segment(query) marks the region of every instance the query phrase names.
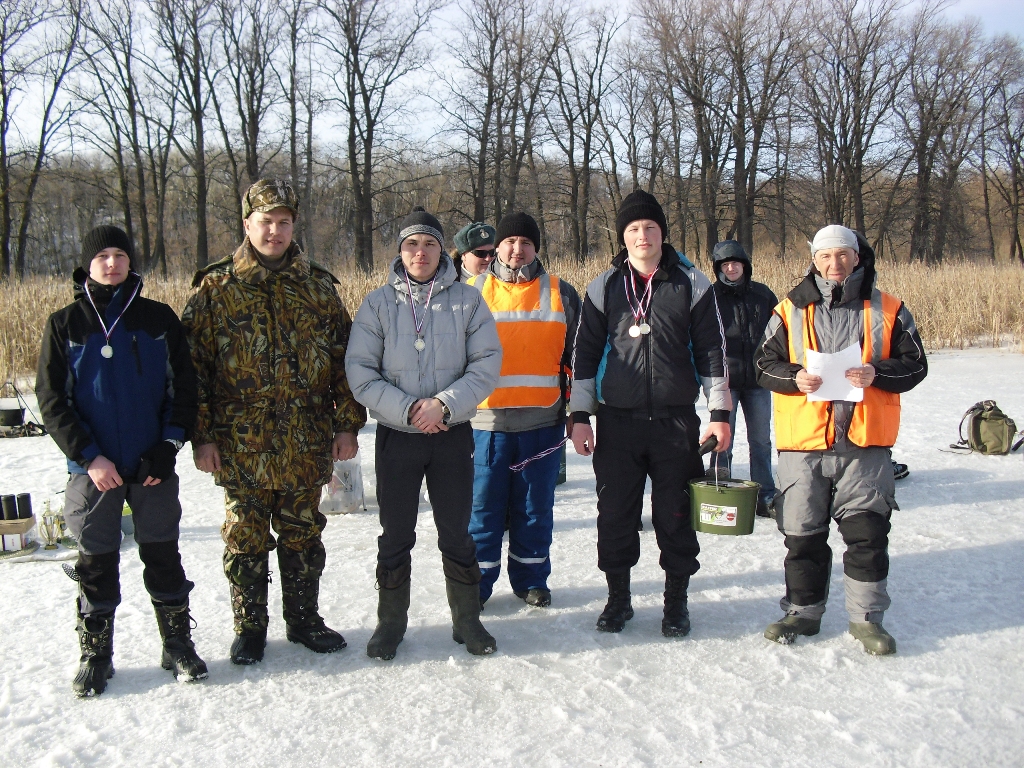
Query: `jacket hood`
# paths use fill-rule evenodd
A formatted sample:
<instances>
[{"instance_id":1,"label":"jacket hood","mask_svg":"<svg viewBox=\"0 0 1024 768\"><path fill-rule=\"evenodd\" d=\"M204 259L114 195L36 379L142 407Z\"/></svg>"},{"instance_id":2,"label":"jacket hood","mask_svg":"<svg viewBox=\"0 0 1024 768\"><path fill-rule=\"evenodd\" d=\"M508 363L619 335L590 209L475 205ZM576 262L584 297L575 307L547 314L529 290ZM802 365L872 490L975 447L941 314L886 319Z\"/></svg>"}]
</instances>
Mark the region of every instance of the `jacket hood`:
<instances>
[{"instance_id":1,"label":"jacket hood","mask_svg":"<svg viewBox=\"0 0 1024 768\"><path fill-rule=\"evenodd\" d=\"M533 262L516 269L502 263L496 257L491 263L488 270L492 275L503 282L512 283L526 283L532 281L545 272L544 268L539 258L535 258Z\"/></svg>"},{"instance_id":2,"label":"jacket hood","mask_svg":"<svg viewBox=\"0 0 1024 768\"><path fill-rule=\"evenodd\" d=\"M405 268L401 256L397 256L391 263L388 282L398 293L407 296L409 292L408 287L410 283L414 293L419 300L421 292L424 300L429 289L426 285L416 283L411 281L407 285ZM442 251L437 271L434 289L435 294L457 282L459 274L456 269L450 256Z\"/></svg>"},{"instance_id":3,"label":"jacket hood","mask_svg":"<svg viewBox=\"0 0 1024 768\"><path fill-rule=\"evenodd\" d=\"M728 240L717 243L713 248L712 257L713 269L717 279L724 284L724 278L721 271L721 265L728 261L736 261L742 263L745 283L749 283L752 277L752 262L745 249L736 240ZM742 286L727 286L738 288Z\"/></svg>"}]
</instances>

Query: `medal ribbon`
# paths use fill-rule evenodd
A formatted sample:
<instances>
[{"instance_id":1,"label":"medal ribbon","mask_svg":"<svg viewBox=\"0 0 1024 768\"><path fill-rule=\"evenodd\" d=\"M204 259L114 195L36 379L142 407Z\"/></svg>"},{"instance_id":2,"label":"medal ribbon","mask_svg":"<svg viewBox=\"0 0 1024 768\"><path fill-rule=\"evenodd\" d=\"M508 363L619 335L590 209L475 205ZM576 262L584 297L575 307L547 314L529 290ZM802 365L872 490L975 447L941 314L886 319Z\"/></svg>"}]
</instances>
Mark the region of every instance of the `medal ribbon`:
<instances>
[{"instance_id":1,"label":"medal ribbon","mask_svg":"<svg viewBox=\"0 0 1024 768\"><path fill-rule=\"evenodd\" d=\"M431 280L423 314L421 318L417 318L414 295L407 269L405 269L405 278L409 294L409 301L414 323L414 327L418 339L422 338L421 333L423 327L424 327L428 309L437 275L437 271Z\"/></svg>"},{"instance_id":2,"label":"medal ribbon","mask_svg":"<svg viewBox=\"0 0 1024 768\"><path fill-rule=\"evenodd\" d=\"M567 436L554 446L538 453L518 463L510 465L510 469L515 472L519 472L525 469L528 464L545 457L559 450L568 442L569 438Z\"/></svg>"},{"instance_id":3,"label":"medal ribbon","mask_svg":"<svg viewBox=\"0 0 1024 768\"><path fill-rule=\"evenodd\" d=\"M93 299L87 284L85 286L87 298L95 311L102 329L105 336L105 346L110 346L110 338L115 328L140 290L142 282L140 278L133 293L109 329L106 326L103 317Z\"/></svg>"},{"instance_id":4,"label":"medal ribbon","mask_svg":"<svg viewBox=\"0 0 1024 768\"><path fill-rule=\"evenodd\" d=\"M624 285L624 289L626 294L627 302L634 317L635 325L639 325L641 320L645 319L650 307L653 296L652 292L653 280L653 275L646 282L646 289L643 296L639 297L637 306L634 307L632 298L630 300L630 282L632 283L632 293L634 298L638 297L635 279L635 272L632 264L627 261L631 281L627 282L626 275L623 275Z\"/></svg>"}]
</instances>

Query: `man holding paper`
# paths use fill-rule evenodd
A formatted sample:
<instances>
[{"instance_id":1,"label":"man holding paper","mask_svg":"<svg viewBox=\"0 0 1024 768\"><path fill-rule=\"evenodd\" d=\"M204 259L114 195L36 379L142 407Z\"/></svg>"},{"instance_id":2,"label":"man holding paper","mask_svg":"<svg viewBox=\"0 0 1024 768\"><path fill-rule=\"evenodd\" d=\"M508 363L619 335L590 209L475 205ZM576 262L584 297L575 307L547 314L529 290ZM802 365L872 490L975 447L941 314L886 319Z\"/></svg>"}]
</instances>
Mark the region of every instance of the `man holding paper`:
<instances>
[{"instance_id":1,"label":"man holding paper","mask_svg":"<svg viewBox=\"0 0 1024 768\"><path fill-rule=\"evenodd\" d=\"M837 224L820 229L811 244L812 263L805 277L776 308L755 358L759 385L773 391L780 494L776 500L777 523L786 538L786 594L780 605L787 615L767 627L764 637L785 644L799 635L817 635L827 599L833 557L828 542L830 516L836 520L847 547L844 557L844 581L851 632L870 654L882 655L896 652L896 642L882 626L882 616L891 603L887 594L889 518L896 506L890 447L896 442L900 417L900 394L914 388L927 375L927 363L913 317L900 299L875 288L874 252L863 236Z\"/></svg>"}]
</instances>

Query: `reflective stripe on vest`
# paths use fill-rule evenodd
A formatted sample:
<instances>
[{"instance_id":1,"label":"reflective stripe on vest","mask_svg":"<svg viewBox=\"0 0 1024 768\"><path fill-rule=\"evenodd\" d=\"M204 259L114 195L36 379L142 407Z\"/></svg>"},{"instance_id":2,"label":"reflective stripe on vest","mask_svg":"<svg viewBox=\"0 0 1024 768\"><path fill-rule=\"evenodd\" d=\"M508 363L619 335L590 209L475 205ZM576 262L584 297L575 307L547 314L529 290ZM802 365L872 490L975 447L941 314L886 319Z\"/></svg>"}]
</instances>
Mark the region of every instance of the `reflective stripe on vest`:
<instances>
[{"instance_id":1,"label":"reflective stripe on vest","mask_svg":"<svg viewBox=\"0 0 1024 768\"><path fill-rule=\"evenodd\" d=\"M828 402L810 402L803 393L784 394L773 393L777 450L805 451L825 450L831 447L835 439L832 403ZM900 416L900 395L871 386L864 391L864 400L855 405L847 436L852 443L861 447L894 445L898 435ZM892 331L901 302L898 298L875 289L863 306L862 361L876 365L880 361L889 357ZM775 309L788 330L790 362L805 366L806 349L818 350L814 326L815 303L799 310L787 297Z\"/></svg>"},{"instance_id":2,"label":"reflective stripe on vest","mask_svg":"<svg viewBox=\"0 0 1024 768\"><path fill-rule=\"evenodd\" d=\"M503 353L500 376L496 389L480 404L479 408L551 407L561 399L560 374L567 325L557 278L546 274L528 283L506 283L486 273L472 278L467 282L480 290L496 322Z\"/></svg>"}]
</instances>

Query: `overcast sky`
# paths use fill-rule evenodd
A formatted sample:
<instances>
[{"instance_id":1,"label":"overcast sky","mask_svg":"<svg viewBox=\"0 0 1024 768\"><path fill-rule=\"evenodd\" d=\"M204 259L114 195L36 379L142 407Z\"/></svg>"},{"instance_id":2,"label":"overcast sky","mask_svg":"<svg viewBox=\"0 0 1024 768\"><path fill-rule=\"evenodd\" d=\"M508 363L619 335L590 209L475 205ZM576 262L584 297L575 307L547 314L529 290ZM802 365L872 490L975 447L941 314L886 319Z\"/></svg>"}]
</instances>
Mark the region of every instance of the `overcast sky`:
<instances>
[{"instance_id":1,"label":"overcast sky","mask_svg":"<svg viewBox=\"0 0 1024 768\"><path fill-rule=\"evenodd\" d=\"M1024 0L961 0L949 8L946 12L947 17L951 19L957 19L969 16L978 17L982 22L986 30L992 34L1006 33L1024 38Z\"/></svg>"}]
</instances>

